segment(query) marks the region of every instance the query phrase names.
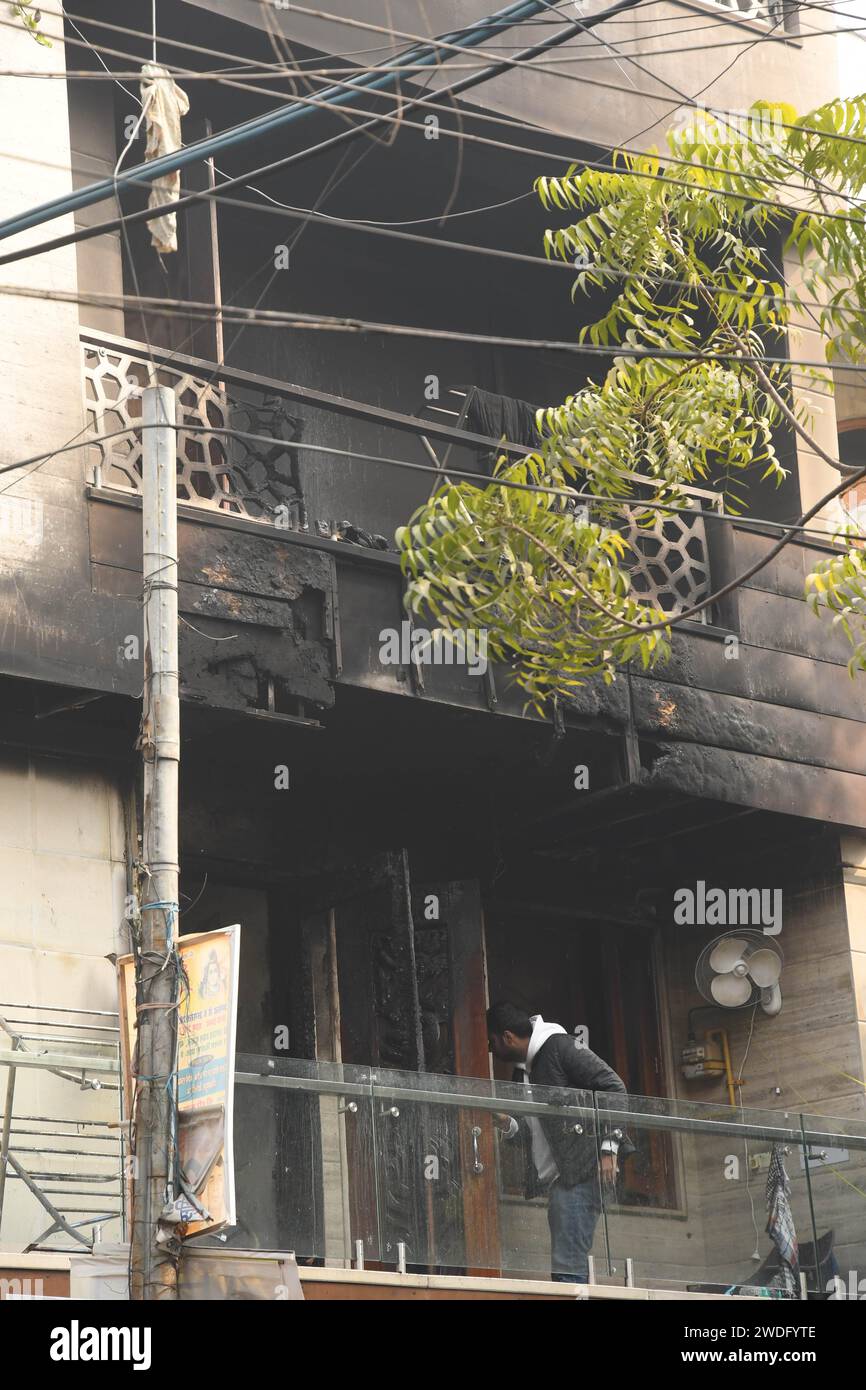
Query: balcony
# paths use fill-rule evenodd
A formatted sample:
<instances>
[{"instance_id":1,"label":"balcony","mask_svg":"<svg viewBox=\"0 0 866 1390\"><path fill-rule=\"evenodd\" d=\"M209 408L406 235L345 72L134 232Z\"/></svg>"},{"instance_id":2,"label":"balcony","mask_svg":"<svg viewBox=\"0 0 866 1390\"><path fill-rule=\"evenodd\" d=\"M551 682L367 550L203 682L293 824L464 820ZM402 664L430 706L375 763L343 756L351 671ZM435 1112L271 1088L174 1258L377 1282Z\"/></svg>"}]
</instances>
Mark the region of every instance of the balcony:
<instances>
[{"instance_id":1,"label":"balcony","mask_svg":"<svg viewBox=\"0 0 866 1390\"><path fill-rule=\"evenodd\" d=\"M590 1263L591 1297L744 1297L857 1299L866 1262L866 1122L788 1111L764 1111L659 1098L588 1093L437 1074L239 1055L236 1066L234 1138L238 1225L222 1236L195 1243L240 1251L295 1251L309 1297L429 1298L471 1296L547 1297L575 1286L551 1286L546 1198L524 1199L521 1142L500 1137L493 1115L559 1120L598 1150L606 1135L621 1133L633 1143L628 1183L598 1184L599 1217ZM68 1189L90 1182L80 1148L93 1149L94 1118L71 1134L37 1130L17 1105L7 1113L7 1135L25 1134L31 1193L46 1209L45 1232L25 1248L54 1258L90 1248L94 1228L108 1225L108 1239L123 1240L125 1219L118 1164L112 1182L121 1199L113 1212L70 1213ZM765 1234L767 1169L774 1146L782 1156L790 1184L790 1207L799 1244L800 1276L797 1291L783 1288L771 1238ZM118 1089L107 1081L99 1120L105 1134L119 1132ZM7 1195L4 1249L14 1252L22 1185ZM94 1057L68 1058L60 1060L92 1074ZM56 1045L49 1055L29 1059L49 1068L58 1062ZM8 1068L27 1059L24 1050L1 1056Z\"/></svg>"},{"instance_id":2,"label":"balcony","mask_svg":"<svg viewBox=\"0 0 866 1390\"><path fill-rule=\"evenodd\" d=\"M364 527L353 525L358 492L344 482L345 473L329 473L325 483L316 464L375 463L383 456L413 457L413 448L429 466L430 446L423 429L436 435L436 424L407 417L163 350L86 329L81 338L85 409L90 433L114 436L92 447L93 478L97 487L140 496L142 482L141 389L151 381L173 388L177 398L178 446L178 502L211 513L313 538L332 539L368 549L391 548L393 532L428 495L431 479L422 472L401 506L394 496L393 469L380 469L376 497L382 508ZM651 526L637 499L648 494L649 480L634 474L635 503L621 506L622 532L634 549L633 580L637 594L673 615L701 601L712 590L710 571L722 562L711 518L722 514L722 497L706 489L687 488L687 508L658 514ZM454 459L451 466L476 471L477 455L465 449L466 459ZM338 414L353 416L350 437L336 429ZM699 620L707 623L712 615L705 609ZM415 436L407 445L407 429Z\"/></svg>"},{"instance_id":3,"label":"balcony","mask_svg":"<svg viewBox=\"0 0 866 1390\"><path fill-rule=\"evenodd\" d=\"M519 1142L499 1137L492 1114L559 1120L599 1147L604 1135L619 1131L635 1145L628 1192L598 1184L599 1217L589 1279L597 1288L654 1290L667 1296L739 1294L779 1298L856 1296L857 1274L866 1261L866 1124L826 1116L523 1086L477 1079L242 1055L237 1062L235 1119L239 1225L229 1242L243 1247L294 1248L300 1263L413 1275L548 1280L550 1263L545 1197L524 1200ZM790 1205L799 1243L800 1279L796 1292L785 1291L766 1228L765 1185L773 1147L782 1155L790 1184Z\"/></svg>"}]
</instances>

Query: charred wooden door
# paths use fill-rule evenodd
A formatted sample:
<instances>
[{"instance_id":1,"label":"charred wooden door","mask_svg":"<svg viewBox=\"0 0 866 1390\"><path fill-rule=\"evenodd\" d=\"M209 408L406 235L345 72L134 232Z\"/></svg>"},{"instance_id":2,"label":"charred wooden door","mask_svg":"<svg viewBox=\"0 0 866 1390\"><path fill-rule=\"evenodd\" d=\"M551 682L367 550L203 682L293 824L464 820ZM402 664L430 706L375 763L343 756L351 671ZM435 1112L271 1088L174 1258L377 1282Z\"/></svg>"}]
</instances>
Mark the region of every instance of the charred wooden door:
<instances>
[{"instance_id":1,"label":"charred wooden door","mask_svg":"<svg viewBox=\"0 0 866 1390\"><path fill-rule=\"evenodd\" d=\"M337 904L335 926L342 1062L370 1068L371 1077L381 1068L419 1071L423 1058L407 862L404 854L388 855L383 884ZM347 1152L351 1177L350 1204L353 1238L365 1240L365 1256L374 1263L396 1264L398 1241L414 1252L426 1246L426 1216L415 1157L408 1144L401 1142L400 1116L375 1099L372 1112L373 1154L352 1125L347 1123Z\"/></svg>"},{"instance_id":2,"label":"charred wooden door","mask_svg":"<svg viewBox=\"0 0 866 1390\"><path fill-rule=\"evenodd\" d=\"M412 889L420 1009L427 1071L483 1079L490 1075L486 1022L486 999L482 904L477 880L417 884ZM498 1179L491 1112L440 1104L429 1104L430 1154L442 1153L448 1168L439 1163L438 1180L428 1180L430 1213L438 1263L453 1268L456 1262L471 1273L499 1272L500 1258ZM458 1261L456 1245L458 1231L461 1254Z\"/></svg>"},{"instance_id":3,"label":"charred wooden door","mask_svg":"<svg viewBox=\"0 0 866 1390\"><path fill-rule=\"evenodd\" d=\"M395 1264L402 1243L409 1267L476 1270L496 1268L499 1254L494 1143L489 1113L470 1111L429 1098L448 1089L440 1078L462 1075L484 1078L489 1072L486 1038L482 916L478 886L474 883L410 883L407 856L391 855L387 884L339 904L335 912L340 1011L341 1056L344 1063L368 1064L382 1089L400 1082L393 1072L416 1072L417 1097L375 1097L373 1105L375 1172L355 1171L352 1183L352 1226L355 1237L364 1239L367 1253L384 1264ZM363 1154L348 1128L349 1166L356 1168Z\"/></svg>"}]
</instances>

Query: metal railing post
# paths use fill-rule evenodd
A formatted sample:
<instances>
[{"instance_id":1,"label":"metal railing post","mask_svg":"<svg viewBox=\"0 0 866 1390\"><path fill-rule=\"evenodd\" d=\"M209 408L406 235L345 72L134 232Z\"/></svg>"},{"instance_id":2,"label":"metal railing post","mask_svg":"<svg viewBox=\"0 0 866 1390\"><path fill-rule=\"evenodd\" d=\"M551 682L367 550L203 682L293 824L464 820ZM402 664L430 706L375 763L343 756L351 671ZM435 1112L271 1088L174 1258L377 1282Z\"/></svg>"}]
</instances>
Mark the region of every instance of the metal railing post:
<instances>
[{"instance_id":1,"label":"metal railing post","mask_svg":"<svg viewBox=\"0 0 866 1390\"><path fill-rule=\"evenodd\" d=\"M0 1228L2 1228L2 1219L7 1170L7 1163L11 1134L12 1115L17 1068L10 1064L8 1068L9 1074L7 1082L5 1106L3 1118L2 1137L0 1137ZM12 1036L12 1051L17 1050L19 1043L17 1036Z\"/></svg>"}]
</instances>

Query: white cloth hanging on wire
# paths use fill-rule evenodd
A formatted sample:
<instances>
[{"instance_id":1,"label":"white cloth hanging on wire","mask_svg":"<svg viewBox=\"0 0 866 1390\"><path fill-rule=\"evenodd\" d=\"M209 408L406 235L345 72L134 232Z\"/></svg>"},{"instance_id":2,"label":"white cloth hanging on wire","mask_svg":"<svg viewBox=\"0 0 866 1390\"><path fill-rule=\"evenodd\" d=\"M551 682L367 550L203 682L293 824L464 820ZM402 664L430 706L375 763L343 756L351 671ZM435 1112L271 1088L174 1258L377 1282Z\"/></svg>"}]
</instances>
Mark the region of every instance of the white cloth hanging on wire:
<instances>
[{"instance_id":1,"label":"white cloth hanging on wire","mask_svg":"<svg viewBox=\"0 0 866 1390\"><path fill-rule=\"evenodd\" d=\"M187 95L176 83L167 69L157 64L150 63L142 65L141 82L141 99L145 110L146 132L146 162L182 148L181 119L188 113L190 104ZM150 220L149 225L152 244L159 254L177 251L176 213L172 212ZM180 192L180 171L177 170L153 180L148 201L148 208L155 208L176 200Z\"/></svg>"}]
</instances>

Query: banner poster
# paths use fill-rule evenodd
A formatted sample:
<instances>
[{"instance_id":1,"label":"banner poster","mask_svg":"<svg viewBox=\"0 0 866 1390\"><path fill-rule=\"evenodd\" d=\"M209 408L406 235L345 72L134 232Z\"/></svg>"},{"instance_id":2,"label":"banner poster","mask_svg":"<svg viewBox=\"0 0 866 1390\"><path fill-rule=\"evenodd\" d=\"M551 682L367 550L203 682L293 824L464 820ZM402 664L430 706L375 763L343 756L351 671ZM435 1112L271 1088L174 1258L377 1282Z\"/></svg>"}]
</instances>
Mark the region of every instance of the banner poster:
<instances>
[{"instance_id":1,"label":"banner poster","mask_svg":"<svg viewBox=\"0 0 866 1390\"><path fill-rule=\"evenodd\" d=\"M182 1185L177 1204L181 1220L179 1234L185 1238L215 1232L236 1223L232 1129L240 928L238 925L180 937L178 944L182 973L178 1026L177 1069L177 1148ZM126 1115L132 1115L136 1044L136 1020L134 958L130 955L118 959L125 1108Z\"/></svg>"}]
</instances>

